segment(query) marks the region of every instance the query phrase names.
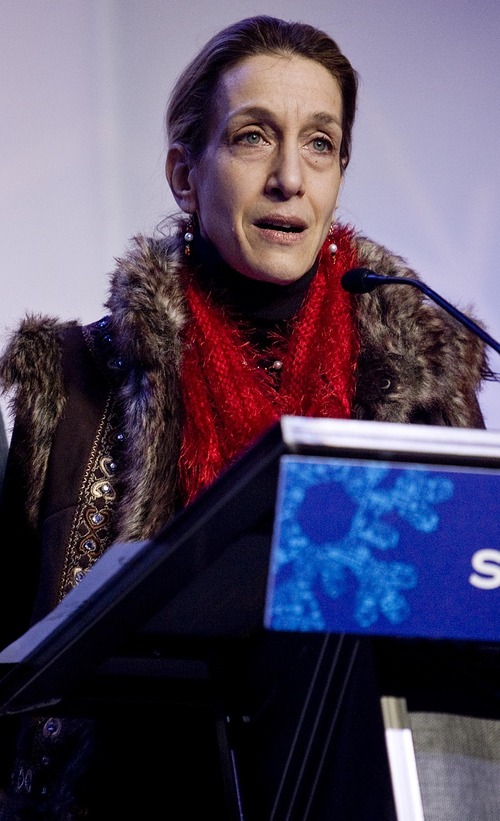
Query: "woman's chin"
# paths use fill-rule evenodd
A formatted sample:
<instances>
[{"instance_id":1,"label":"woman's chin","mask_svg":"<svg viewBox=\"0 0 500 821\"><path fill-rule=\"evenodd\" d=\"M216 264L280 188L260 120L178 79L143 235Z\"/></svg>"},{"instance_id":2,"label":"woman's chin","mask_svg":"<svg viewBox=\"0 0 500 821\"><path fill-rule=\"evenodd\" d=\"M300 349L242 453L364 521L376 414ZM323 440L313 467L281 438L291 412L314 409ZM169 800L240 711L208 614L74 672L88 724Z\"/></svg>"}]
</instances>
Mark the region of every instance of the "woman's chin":
<instances>
[{"instance_id":1,"label":"woman's chin","mask_svg":"<svg viewBox=\"0 0 500 821\"><path fill-rule=\"evenodd\" d=\"M296 255L284 254L266 254L261 260L254 260L238 267L241 273L249 278L256 280L279 284L288 284L301 278L305 272L309 270L314 262L314 258L305 261L300 254L300 260Z\"/></svg>"}]
</instances>

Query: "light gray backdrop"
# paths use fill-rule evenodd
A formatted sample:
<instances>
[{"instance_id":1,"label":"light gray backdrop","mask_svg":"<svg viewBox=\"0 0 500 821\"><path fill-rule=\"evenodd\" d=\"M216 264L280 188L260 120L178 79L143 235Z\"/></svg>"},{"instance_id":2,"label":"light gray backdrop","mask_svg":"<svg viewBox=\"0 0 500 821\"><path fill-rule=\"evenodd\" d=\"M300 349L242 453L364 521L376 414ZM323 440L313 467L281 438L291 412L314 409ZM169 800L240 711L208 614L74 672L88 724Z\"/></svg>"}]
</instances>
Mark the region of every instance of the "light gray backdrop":
<instances>
[{"instance_id":1,"label":"light gray backdrop","mask_svg":"<svg viewBox=\"0 0 500 821\"><path fill-rule=\"evenodd\" d=\"M263 13L310 22L328 31L339 43L361 75L359 110L354 136L354 148L341 199L339 216L406 257L430 286L463 310L472 305L493 336L500 339L500 290L498 286L498 247L500 220L500 112L498 87L500 78L500 3L496 0L479 0L472 5L464 0L269 0L262 2L243 0L190 0L185 4L164 0L1 0L0 7L0 227L1 278L0 323L1 338L27 310L89 321L100 317L114 257L120 255L132 234L150 231L174 206L164 178L164 143L162 123L167 94L179 70L217 29L244 16ZM482 391L482 405L489 428L500 429L500 385L493 384ZM490 366L500 371L499 355L491 351Z\"/></svg>"}]
</instances>

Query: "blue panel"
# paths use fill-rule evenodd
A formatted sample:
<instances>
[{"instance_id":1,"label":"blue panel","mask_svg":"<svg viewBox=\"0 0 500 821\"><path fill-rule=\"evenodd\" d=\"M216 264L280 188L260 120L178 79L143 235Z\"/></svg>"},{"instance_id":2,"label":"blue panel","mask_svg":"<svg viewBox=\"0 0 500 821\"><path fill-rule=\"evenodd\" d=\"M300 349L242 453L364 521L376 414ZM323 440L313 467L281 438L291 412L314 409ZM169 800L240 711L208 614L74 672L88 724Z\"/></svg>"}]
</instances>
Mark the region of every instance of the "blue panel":
<instances>
[{"instance_id":1,"label":"blue panel","mask_svg":"<svg viewBox=\"0 0 500 821\"><path fill-rule=\"evenodd\" d=\"M266 627L277 630L339 632L417 637L500 640L500 471L333 458L286 455L281 460L265 618Z\"/></svg>"}]
</instances>

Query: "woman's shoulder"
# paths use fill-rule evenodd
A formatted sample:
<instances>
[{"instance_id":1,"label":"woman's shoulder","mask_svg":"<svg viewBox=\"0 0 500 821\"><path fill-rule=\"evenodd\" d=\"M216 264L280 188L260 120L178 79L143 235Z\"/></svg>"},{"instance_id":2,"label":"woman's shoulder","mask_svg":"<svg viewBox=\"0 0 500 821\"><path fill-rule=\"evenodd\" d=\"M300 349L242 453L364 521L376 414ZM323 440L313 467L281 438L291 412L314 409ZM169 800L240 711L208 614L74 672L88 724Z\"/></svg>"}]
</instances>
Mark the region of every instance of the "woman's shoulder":
<instances>
[{"instance_id":1,"label":"woman's shoulder","mask_svg":"<svg viewBox=\"0 0 500 821\"><path fill-rule=\"evenodd\" d=\"M26 379L36 384L57 367L60 360L64 339L70 328L78 328L78 321L62 321L54 317L38 314L27 314L8 335L6 343L0 355L0 380L4 389L9 389L17 383Z\"/></svg>"},{"instance_id":2,"label":"woman's shoulder","mask_svg":"<svg viewBox=\"0 0 500 821\"><path fill-rule=\"evenodd\" d=\"M372 239L361 233L354 233L353 238L358 258L358 265L372 269L377 273L388 276L397 276L416 279L420 279L419 274L411 268L406 259L401 255L391 250L383 244Z\"/></svg>"},{"instance_id":3,"label":"woman's shoulder","mask_svg":"<svg viewBox=\"0 0 500 821\"><path fill-rule=\"evenodd\" d=\"M387 372L397 375L398 398L407 397L408 405L417 403L428 408L441 404L446 410L445 416L454 424L481 426L475 396L482 382L490 373L484 343L416 287L388 283L355 297L357 324L363 344L362 360L366 360L365 372L369 375L382 362ZM354 237L359 266L369 268L378 274L422 281L418 273L410 267L404 258L362 234ZM477 322L470 309L467 315Z\"/></svg>"}]
</instances>

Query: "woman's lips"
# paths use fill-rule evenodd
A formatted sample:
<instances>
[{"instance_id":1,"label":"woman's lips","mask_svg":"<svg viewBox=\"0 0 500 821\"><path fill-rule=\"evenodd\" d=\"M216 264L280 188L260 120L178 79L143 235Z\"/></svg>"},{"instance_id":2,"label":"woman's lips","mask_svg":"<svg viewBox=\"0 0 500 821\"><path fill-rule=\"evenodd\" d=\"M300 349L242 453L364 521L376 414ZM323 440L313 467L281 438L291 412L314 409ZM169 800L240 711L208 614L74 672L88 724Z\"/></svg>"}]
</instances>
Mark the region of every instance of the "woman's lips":
<instances>
[{"instance_id":1,"label":"woman's lips","mask_svg":"<svg viewBox=\"0 0 500 821\"><path fill-rule=\"evenodd\" d=\"M307 223L304 220L297 216L289 216L282 214L274 214L270 213L258 218L254 223L259 227L269 227L278 230L283 230L287 232L301 232L307 227Z\"/></svg>"},{"instance_id":2,"label":"woman's lips","mask_svg":"<svg viewBox=\"0 0 500 821\"><path fill-rule=\"evenodd\" d=\"M270 241L283 245L288 245L297 243L308 226L301 220L295 219L289 219L279 216L270 216L259 220L254 224L260 234Z\"/></svg>"}]
</instances>

